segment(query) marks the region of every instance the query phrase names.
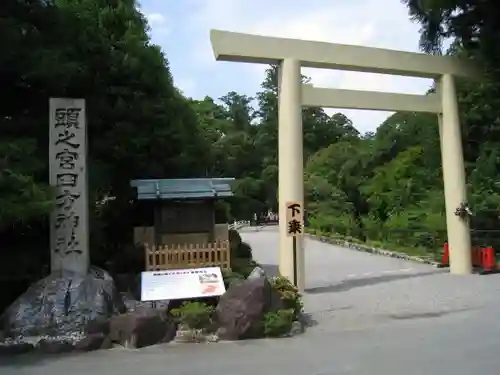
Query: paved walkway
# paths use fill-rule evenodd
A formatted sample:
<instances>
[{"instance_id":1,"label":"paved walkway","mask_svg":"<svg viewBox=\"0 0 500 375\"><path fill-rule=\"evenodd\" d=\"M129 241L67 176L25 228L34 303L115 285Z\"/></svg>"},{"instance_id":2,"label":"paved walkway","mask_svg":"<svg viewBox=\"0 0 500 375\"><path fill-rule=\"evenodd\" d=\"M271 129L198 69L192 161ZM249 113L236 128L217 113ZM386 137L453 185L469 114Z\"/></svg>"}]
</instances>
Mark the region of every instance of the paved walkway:
<instances>
[{"instance_id":1,"label":"paved walkway","mask_svg":"<svg viewBox=\"0 0 500 375\"><path fill-rule=\"evenodd\" d=\"M393 324L395 319L406 320L421 317L455 314L465 310L476 310L482 307L500 308L500 275L451 276L446 269L437 269L432 266L350 250L313 240L307 239L305 244L306 258L306 287L307 293L305 297L307 312L320 321L328 321L332 324L321 325L321 330L335 331L353 329L386 323ZM270 251L266 249L278 249L278 236L274 228L266 228L258 232L248 230L242 234L245 240L252 244L256 258L262 263L275 265L277 261L277 251Z\"/></svg>"},{"instance_id":2,"label":"paved walkway","mask_svg":"<svg viewBox=\"0 0 500 375\"><path fill-rule=\"evenodd\" d=\"M307 239L306 244L307 293L305 299L307 312L316 323L304 335L289 339L261 340L232 343L189 345L161 345L134 351L120 349L56 358L52 357L24 359L0 367L0 373L19 375L43 373L81 375L92 374L121 375L126 374L215 375L296 374L319 375L349 374L358 375L441 375L445 374L462 375L497 375L500 369L500 275L478 276L451 276L444 270L391 258L386 258L345 249ZM257 260L272 267L276 265L278 236L275 228L267 228L258 232L248 229L241 234L252 246Z\"/></svg>"}]
</instances>

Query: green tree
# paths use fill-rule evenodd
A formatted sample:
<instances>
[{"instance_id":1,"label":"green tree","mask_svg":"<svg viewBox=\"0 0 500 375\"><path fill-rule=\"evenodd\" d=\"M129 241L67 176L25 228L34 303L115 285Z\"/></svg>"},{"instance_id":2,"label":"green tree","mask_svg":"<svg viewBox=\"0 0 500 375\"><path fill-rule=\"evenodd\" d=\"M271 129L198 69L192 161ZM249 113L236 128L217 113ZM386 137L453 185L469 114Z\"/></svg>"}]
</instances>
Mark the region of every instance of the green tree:
<instances>
[{"instance_id":1,"label":"green tree","mask_svg":"<svg viewBox=\"0 0 500 375\"><path fill-rule=\"evenodd\" d=\"M3 131L0 146L1 173L0 184L3 193L0 204L1 235L9 250L4 256L26 255L27 251L46 259L48 255L47 213L51 206L50 191L47 187L48 167L48 101L50 97L81 97L86 99L88 111L88 150L93 260L101 261L113 251L131 243L133 213L130 201L130 180L136 178L197 177L204 174L208 166L207 159L199 157L210 145L190 104L174 86L166 58L157 46L152 45L147 34L148 26L135 1L55 0L51 2L7 0L0 5L0 46L5 52L0 55L0 78L8 97L0 103L0 125ZM94 203L107 196L115 196L115 200L97 209Z\"/></svg>"}]
</instances>

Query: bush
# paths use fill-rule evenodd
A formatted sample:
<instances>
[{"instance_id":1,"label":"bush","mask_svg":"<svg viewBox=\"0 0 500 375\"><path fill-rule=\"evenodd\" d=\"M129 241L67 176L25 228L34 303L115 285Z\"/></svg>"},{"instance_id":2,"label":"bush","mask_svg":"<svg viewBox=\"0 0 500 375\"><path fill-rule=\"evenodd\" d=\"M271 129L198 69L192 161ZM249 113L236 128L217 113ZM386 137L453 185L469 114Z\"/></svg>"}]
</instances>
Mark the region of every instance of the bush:
<instances>
[{"instance_id":1,"label":"bush","mask_svg":"<svg viewBox=\"0 0 500 375\"><path fill-rule=\"evenodd\" d=\"M232 229L231 228L228 232L228 235L230 243L231 251L232 253L235 252L242 242L241 236L240 235L236 230Z\"/></svg>"},{"instance_id":2,"label":"bush","mask_svg":"<svg viewBox=\"0 0 500 375\"><path fill-rule=\"evenodd\" d=\"M232 282L236 280L244 280L245 278L245 276L240 273L230 270L223 270L222 273L224 282L226 289L227 289Z\"/></svg>"},{"instance_id":3,"label":"bush","mask_svg":"<svg viewBox=\"0 0 500 375\"><path fill-rule=\"evenodd\" d=\"M293 320L297 320L300 314L303 310L303 304L302 297L297 287L290 282L287 278L282 276L278 276L270 279L271 284L279 293L284 304L286 309L291 309L293 312Z\"/></svg>"},{"instance_id":4,"label":"bush","mask_svg":"<svg viewBox=\"0 0 500 375\"><path fill-rule=\"evenodd\" d=\"M265 314L264 319L264 335L272 337L279 337L285 335L290 332L294 319L294 313L293 309L283 309L276 312L269 312Z\"/></svg>"},{"instance_id":5,"label":"bush","mask_svg":"<svg viewBox=\"0 0 500 375\"><path fill-rule=\"evenodd\" d=\"M202 302L192 302L188 301L183 303L179 308L172 309L170 312L176 319L180 323L186 326L190 329L199 329L206 328L210 324L212 316L215 310L214 306L209 305Z\"/></svg>"},{"instance_id":6,"label":"bush","mask_svg":"<svg viewBox=\"0 0 500 375\"><path fill-rule=\"evenodd\" d=\"M236 251L236 258L243 259L253 259L252 249L250 245L244 242L241 242Z\"/></svg>"},{"instance_id":7,"label":"bush","mask_svg":"<svg viewBox=\"0 0 500 375\"><path fill-rule=\"evenodd\" d=\"M234 257L231 261L231 266L232 264L231 270L223 270L222 272L225 285L227 289L231 283L235 280L243 280L248 277L255 267L261 266L256 262L252 260L244 259L234 259Z\"/></svg>"},{"instance_id":8,"label":"bush","mask_svg":"<svg viewBox=\"0 0 500 375\"><path fill-rule=\"evenodd\" d=\"M231 262L231 268L233 272L238 273L244 276L244 278L248 277L255 267L258 267L259 265L258 263L250 259L233 258Z\"/></svg>"},{"instance_id":9,"label":"bush","mask_svg":"<svg viewBox=\"0 0 500 375\"><path fill-rule=\"evenodd\" d=\"M230 249L232 259L238 258L236 259L252 259L252 250L249 244L243 242L239 233L235 230L231 229L229 232Z\"/></svg>"}]
</instances>

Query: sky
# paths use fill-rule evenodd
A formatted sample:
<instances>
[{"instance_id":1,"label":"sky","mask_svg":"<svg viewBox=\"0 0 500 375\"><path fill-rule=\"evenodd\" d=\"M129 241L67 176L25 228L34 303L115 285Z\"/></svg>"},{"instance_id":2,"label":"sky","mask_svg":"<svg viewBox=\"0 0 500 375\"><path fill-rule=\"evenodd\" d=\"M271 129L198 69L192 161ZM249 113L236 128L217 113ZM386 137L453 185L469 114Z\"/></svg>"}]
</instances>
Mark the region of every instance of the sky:
<instances>
[{"instance_id":1,"label":"sky","mask_svg":"<svg viewBox=\"0 0 500 375\"><path fill-rule=\"evenodd\" d=\"M266 65L215 61L209 38L209 29L215 29L264 35L393 49L418 53L419 25L410 22L406 7L396 0L294 0L140 0L140 10L147 17L151 29L150 33L153 43L161 46L169 62L175 85L188 97L202 99L206 96L219 98L232 90L253 97L260 89ZM432 81L426 79L374 74L303 68L302 73L311 78L314 85L323 87L419 94L424 94L431 85ZM350 118L357 129L362 132L373 131L391 114L386 112L328 109L328 113L341 112Z\"/></svg>"}]
</instances>

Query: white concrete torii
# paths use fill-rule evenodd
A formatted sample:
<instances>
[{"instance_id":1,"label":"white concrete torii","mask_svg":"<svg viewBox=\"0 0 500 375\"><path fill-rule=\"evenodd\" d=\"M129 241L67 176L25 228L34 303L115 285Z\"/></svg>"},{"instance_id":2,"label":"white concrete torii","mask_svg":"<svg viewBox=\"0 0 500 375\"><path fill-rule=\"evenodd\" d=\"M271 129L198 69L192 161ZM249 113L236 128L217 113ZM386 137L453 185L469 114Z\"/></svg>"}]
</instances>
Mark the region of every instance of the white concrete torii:
<instances>
[{"instance_id":1,"label":"white concrete torii","mask_svg":"<svg viewBox=\"0 0 500 375\"><path fill-rule=\"evenodd\" d=\"M455 215L456 209L467 200L463 154L454 76L469 77L477 76L476 70L466 62L449 56L439 56L366 47L262 36L215 30L210 30L210 38L216 61L226 61L280 65L279 100L279 266L281 274L293 279L292 239L286 233L286 202L304 202L303 173L303 155L302 106L395 111L407 111L436 113L438 117L445 193L447 232L450 248L450 272L454 274L468 274L472 273L471 256L471 240L468 220ZM306 67L390 74L395 75L431 78L436 81L437 94L416 95L320 88L301 84L301 67ZM297 248L298 287L303 291L305 287L305 260L303 239L300 239Z\"/></svg>"}]
</instances>

